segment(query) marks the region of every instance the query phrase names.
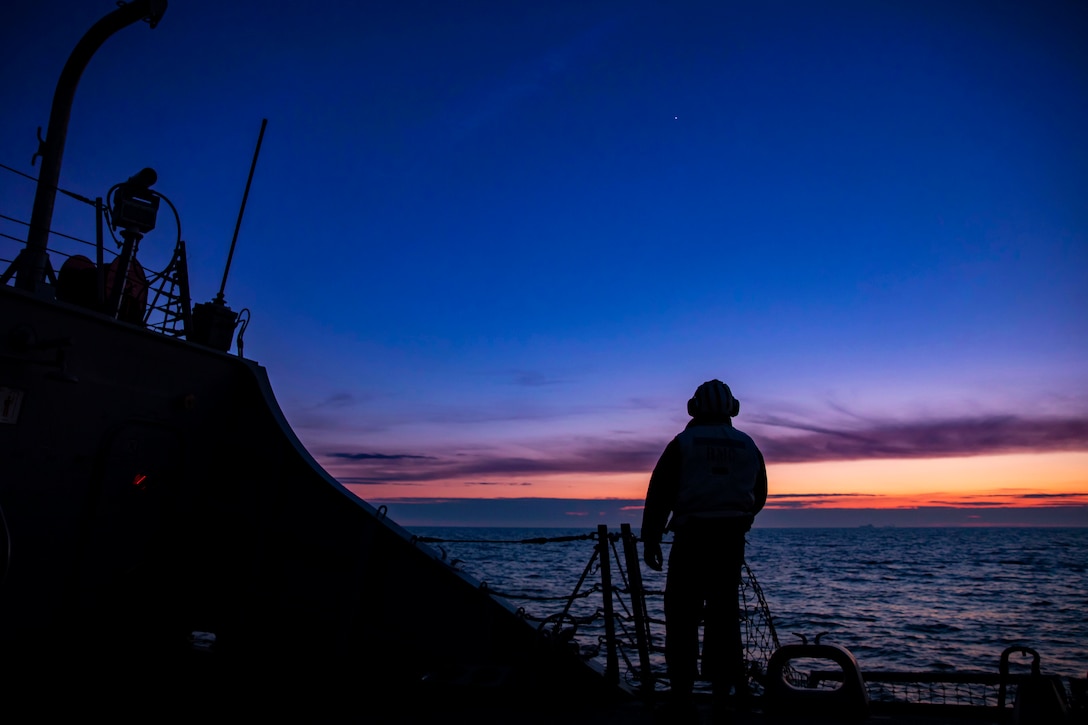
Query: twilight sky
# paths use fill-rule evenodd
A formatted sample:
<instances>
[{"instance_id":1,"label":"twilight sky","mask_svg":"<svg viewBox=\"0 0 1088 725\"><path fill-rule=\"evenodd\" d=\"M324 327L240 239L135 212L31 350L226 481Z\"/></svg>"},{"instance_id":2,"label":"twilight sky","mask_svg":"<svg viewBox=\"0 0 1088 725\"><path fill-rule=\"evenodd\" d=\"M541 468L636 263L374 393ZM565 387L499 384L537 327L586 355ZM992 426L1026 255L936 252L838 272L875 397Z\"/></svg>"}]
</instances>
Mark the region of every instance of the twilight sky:
<instances>
[{"instance_id":1,"label":"twilight sky","mask_svg":"<svg viewBox=\"0 0 1088 725\"><path fill-rule=\"evenodd\" d=\"M332 475L402 523L637 524L649 473L666 442L686 423L686 399L704 379L723 378L743 404L736 423L764 449L772 485L764 523L1088 523L1088 43L1088 6L1077 1L745 2L327 2L316 5L172 0L159 27L132 26L107 41L83 76L73 112L60 185L92 198L147 165L180 212L196 302L216 294L262 117L269 123L227 287L228 305L253 311L244 352L267 367L281 405L300 438ZM19 0L0 10L0 163L27 174L60 69L78 39L114 3L84 0L44 4ZM0 215L29 220L33 184L0 169ZM177 234L167 213L140 247L144 266L162 268ZM60 199L53 228L91 240L92 210ZM0 217L0 233L24 240L26 228ZM4 237L0 257L10 259L16 244Z\"/></svg>"}]
</instances>

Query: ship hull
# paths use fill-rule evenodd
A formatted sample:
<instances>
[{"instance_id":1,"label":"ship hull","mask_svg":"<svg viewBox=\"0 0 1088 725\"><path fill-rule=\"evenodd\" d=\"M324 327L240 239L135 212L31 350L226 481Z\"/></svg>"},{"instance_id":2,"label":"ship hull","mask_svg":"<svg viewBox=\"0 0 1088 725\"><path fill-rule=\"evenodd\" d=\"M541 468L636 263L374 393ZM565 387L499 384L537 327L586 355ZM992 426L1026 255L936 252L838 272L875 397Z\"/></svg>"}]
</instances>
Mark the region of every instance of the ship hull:
<instances>
[{"instance_id":1,"label":"ship hull","mask_svg":"<svg viewBox=\"0 0 1088 725\"><path fill-rule=\"evenodd\" d=\"M0 646L20 668L23 681L53 681L58 668L72 662L81 679L96 679L94 662L119 660L138 682L150 666L178 668L210 686L224 672L247 672L255 687L279 693L350 686L354 696L442 692L448 698L481 690L499 698L543 692L595 697L614 690L572 651L548 640L507 605L329 476L299 443L278 406L264 369L256 363L6 287L0 289L0 389L6 391L9 413L0 425L1 503L9 542L0 603Z\"/></svg>"}]
</instances>

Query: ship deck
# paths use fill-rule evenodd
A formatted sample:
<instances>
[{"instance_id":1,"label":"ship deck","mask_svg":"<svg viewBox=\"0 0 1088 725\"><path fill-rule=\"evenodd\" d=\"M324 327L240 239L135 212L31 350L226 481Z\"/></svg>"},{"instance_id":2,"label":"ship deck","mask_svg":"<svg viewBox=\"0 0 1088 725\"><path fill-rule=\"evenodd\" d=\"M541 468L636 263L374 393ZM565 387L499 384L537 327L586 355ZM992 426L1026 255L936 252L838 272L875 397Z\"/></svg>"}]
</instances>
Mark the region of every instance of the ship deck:
<instances>
[{"instance_id":1,"label":"ship deck","mask_svg":"<svg viewBox=\"0 0 1088 725\"><path fill-rule=\"evenodd\" d=\"M828 713L797 715L766 714L757 707L745 713L728 708L716 712L709 698L697 702L693 710L680 712L670 709L664 701L650 704L638 701L607 705L591 705L557 708L541 704L525 703L525 707L516 707L506 704L453 705L446 709L441 703L430 703L415 709L396 708L383 716L372 712L367 715L367 722L400 723L407 725L422 725L444 722L469 721L483 725L551 725L559 722L565 725L661 725L665 724L716 725L720 723L734 723L738 725L757 725L768 723L779 725L826 725L830 723L869 723L873 725L996 725L1010 722L1011 711L1003 713L991 708L955 711L942 709L916 710L909 712L874 712L862 719ZM346 714L342 717L332 717L323 721L331 723L358 721L359 713Z\"/></svg>"}]
</instances>

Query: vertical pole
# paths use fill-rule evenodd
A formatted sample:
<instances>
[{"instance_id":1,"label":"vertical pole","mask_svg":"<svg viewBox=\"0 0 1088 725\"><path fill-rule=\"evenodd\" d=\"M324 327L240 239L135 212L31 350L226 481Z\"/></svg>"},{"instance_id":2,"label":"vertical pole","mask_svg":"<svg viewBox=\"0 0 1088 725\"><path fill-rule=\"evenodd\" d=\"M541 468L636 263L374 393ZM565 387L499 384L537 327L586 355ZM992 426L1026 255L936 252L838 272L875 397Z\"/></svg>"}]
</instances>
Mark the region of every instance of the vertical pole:
<instances>
[{"instance_id":1,"label":"vertical pole","mask_svg":"<svg viewBox=\"0 0 1088 725\"><path fill-rule=\"evenodd\" d=\"M636 539L633 535L629 523L622 523L621 528L621 535L628 574L640 666L640 688L645 695L654 692L654 676L650 662L649 651L649 620L647 612Z\"/></svg>"},{"instance_id":2,"label":"vertical pole","mask_svg":"<svg viewBox=\"0 0 1088 725\"><path fill-rule=\"evenodd\" d=\"M124 298L124 293L129 284L128 273L137 250L142 234L124 228L121 233L124 241L121 254L115 261L117 265L112 287L107 302L107 314L116 319L120 319L120 313Z\"/></svg>"},{"instance_id":3,"label":"vertical pole","mask_svg":"<svg viewBox=\"0 0 1088 725\"><path fill-rule=\"evenodd\" d=\"M617 684L619 680L619 671L613 607L611 573L611 565L609 555L609 546L607 525L599 524L597 534L597 545L600 558L602 593L605 621L606 647L606 663L605 676L607 681L612 684Z\"/></svg>"},{"instance_id":4,"label":"vertical pole","mask_svg":"<svg viewBox=\"0 0 1088 725\"><path fill-rule=\"evenodd\" d=\"M105 282L106 272L104 264L104 235L103 230L104 218L102 197L96 197L95 203L96 217L96 295L97 310L105 310Z\"/></svg>"},{"instance_id":5,"label":"vertical pole","mask_svg":"<svg viewBox=\"0 0 1088 725\"><path fill-rule=\"evenodd\" d=\"M177 276L179 288L179 302L181 310L183 335L187 340L192 327L191 301L187 265L187 253L184 241L179 241L177 251Z\"/></svg>"},{"instance_id":6,"label":"vertical pole","mask_svg":"<svg viewBox=\"0 0 1088 725\"><path fill-rule=\"evenodd\" d=\"M240 209L230 247L221 286L214 301L220 304L225 304L224 296L225 288L231 264L250 189L268 121L263 118L261 125L255 150L244 191Z\"/></svg>"}]
</instances>

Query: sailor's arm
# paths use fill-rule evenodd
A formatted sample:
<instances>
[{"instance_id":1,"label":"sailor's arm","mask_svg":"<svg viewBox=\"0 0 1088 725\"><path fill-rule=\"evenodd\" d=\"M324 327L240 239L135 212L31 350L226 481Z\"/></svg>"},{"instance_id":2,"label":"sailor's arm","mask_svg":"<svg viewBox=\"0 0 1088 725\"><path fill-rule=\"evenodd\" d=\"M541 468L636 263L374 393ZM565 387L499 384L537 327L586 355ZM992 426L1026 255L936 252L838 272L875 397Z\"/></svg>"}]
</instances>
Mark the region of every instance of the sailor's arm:
<instances>
[{"instance_id":1,"label":"sailor's arm","mask_svg":"<svg viewBox=\"0 0 1088 725\"><path fill-rule=\"evenodd\" d=\"M675 503L679 483L681 458L679 446L675 440L669 443L659 460L651 476L647 492L640 535L644 543L644 559L651 568L658 571L662 569L663 561L660 544L669 515Z\"/></svg>"},{"instance_id":2,"label":"sailor's arm","mask_svg":"<svg viewBox=\"0 0 1088 725\"><path fill-rule=\"evenodd\" d=\"M768 481L765 462L761 452L759 452L757 448L758 464L757 476L754 491L754 509L753 514L759 513L765 505L768 497Z\"/></svg>"}]
</instances>

